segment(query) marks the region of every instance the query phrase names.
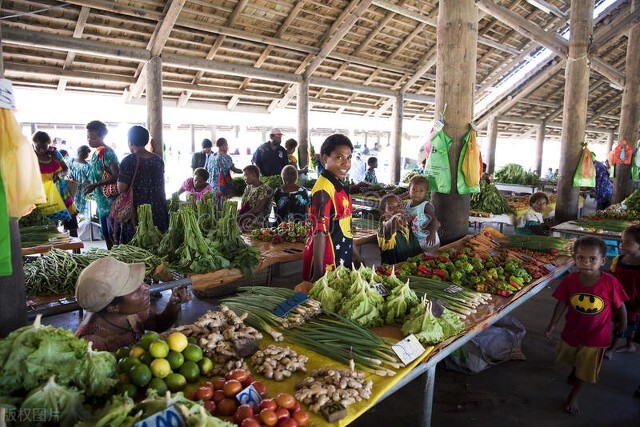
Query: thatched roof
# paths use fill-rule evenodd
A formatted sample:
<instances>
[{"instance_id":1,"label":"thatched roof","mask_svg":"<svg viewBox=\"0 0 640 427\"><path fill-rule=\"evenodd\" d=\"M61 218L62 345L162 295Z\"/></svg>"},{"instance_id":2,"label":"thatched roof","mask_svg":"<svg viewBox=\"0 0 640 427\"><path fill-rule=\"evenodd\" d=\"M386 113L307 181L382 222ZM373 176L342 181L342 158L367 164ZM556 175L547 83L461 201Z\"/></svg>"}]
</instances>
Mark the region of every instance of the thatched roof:
<instances>
[{"instance_id":1,"label":"thatched roof","mask_svg":"<svg viewBox=\"0 0 640 427\"><path fill-rule=\"evenodd\" d=\"M296 83L309 76L311 109L388 118L392 111L392 96L405 93L405 118L432 119L434 114L436 27L438 8L437 0L72 0L1 0L1 24L5 73L14 85L123 95L132 98L144 96L144 65L151 56L160 55L163 62L163 95L181 105L196 101L225 105L229 110L296 108ZM629 0L617 0L595 21L592 59L607 70L608 78L595 71L591 71L588 124L590 139L607 139L604 132L617 131L623 90L611 81L624 82L627 31L639 18L640 12L631 13ZM551 54L550 59L526 76L486 109L476 112L478 122L497 112L502 119L499 128L501 136L530 135L532 127L545 119L550 126L561 126L564 79L563 58ZM544 47L479 8L476 98L479 102ZM568 29L570 0L536 1L551 6L547 12L524 0L478 0L478 4L495 3L541 30L560 34ZM547 129L548 138L559 137L559 127Z\"/></svg>"}]
</instances>

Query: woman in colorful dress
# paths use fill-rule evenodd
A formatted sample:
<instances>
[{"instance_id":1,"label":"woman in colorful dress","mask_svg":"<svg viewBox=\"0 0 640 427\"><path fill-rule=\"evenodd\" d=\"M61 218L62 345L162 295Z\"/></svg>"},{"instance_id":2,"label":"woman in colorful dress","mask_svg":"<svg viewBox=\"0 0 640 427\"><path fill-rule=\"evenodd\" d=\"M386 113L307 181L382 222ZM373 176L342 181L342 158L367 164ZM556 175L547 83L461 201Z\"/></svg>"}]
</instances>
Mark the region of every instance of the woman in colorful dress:
<instances>
[{"instance_id":1,"label":"woman in colorful dress","mask_svg":"<svg viewBox=\"0 0 640 427\"><path fill-rule=\"evenodd\" d=\"M214 199L220 209L225 200L233 196L233 187L231 175L231 170L235 173L243 173L243 171L235 167L232 159L228 152L228 141L224 138L219 138L216 142L216 146L218 147L218 151L214 156L210 156L205 167L210 174L208 182L214 190Z\"/></svg>"},{"instance_id":2,"label":"woman in colorful dress","mask_svg":"<svg viewBox=\"0 0 640 427\"><path fill-rule=\"evenodd\" d=\"M45 132L39 131L34 133L32 140L34 144L34 150L37 156L39 164L42 180L44 182L49 180L54 182L58 190L70 217L71 218L62 221L64 229L68 231L70 236L77 237L77 231L78 227L77 218L77 210L64 178L68 171L68 167L64 161L61 154L53 147L49 147L52 142L50 136Z\"/></svg>"},{"instance_id":3,"label":"woman in colorful dress","mask_svg":"<svg viewBox=\"0 0 640 427\"><path fill-rule=\"evenodd\" d=\"M164 163L161 157L144 149L150 139L149 132L146 128L137 125L130 128L128 132L128 142L131 154L125 157L120 165L120 171L118 179L118 193L125 193L131 185L133 189L133 203L135 212L140 204L150 204L154 224L162 233L168 229L168 211L165 193ZM120 224L118 229L113 232L119 244L129 243L135 233L135 226L131 223ZM136 166L138 169L136 174Z\"/></svg>"},{"instance_id":4,"label":"woman in colorful dress","mask_svg":"<svg viewBox=\"0 0 640 427\"><path fill-rule=\"evenodd\" d=\"M247 185L241 201L241 207L238 212L238 223L243 232L249 231L267 226L272 206L273 191L269 186L260 181L260 172L257 166L253 165L249 165L244 168L243 173Z\"/></svg>"},{"instance_id":5,"label":"woman in colorful dress","mask_svg":"<svg viewBox=\"0 0 640 427\"><path fill-rule=\"evenodd\" d=\"M91 150L87 145L81 145L77 151L77 157L71 159L69 163L70 177L72 179L78 183L78 187L74 196L74 201L79 213L81 213L85 219L90 218L89 205L83 195L84 189L91 183L91 165L87 160Z\"/></svg>"},{"instance_id":6,"label":"woman in colorful dress","mask_svg":"<svg viewBox=\"0 0 640 427\"><path fill-rule=\"evenodd\" d=\"M113 242L111 236L111 228L109 224L109 217L111 205L115 199L115 195L109 197L104 194L103 187L113 186L117 183L119 171L119 163L115 151L104 143L104 139L108 132L106 125L102 122L97 120L86 124L88 145L95 150L91 158L91 184L87 185L83 192L85 195L92 193L96 203L98 216L100 220L101 231L108 250L112 248Z\"/></svg>"}]
</instances>

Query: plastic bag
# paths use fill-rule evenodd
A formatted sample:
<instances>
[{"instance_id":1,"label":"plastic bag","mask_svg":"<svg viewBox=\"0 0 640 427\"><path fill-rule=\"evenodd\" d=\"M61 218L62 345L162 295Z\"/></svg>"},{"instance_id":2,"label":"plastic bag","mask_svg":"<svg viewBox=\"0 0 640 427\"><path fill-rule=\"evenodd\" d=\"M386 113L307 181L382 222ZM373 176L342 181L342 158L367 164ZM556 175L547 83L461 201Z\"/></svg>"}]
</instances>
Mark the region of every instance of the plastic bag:
<instances>
[{"instance_id":1,"label":"plastic bag","mask_svg":"<svg viewBox=\"0 0 640 427\"><path fill-rule=\"evenodd\" d=\"M38 207L44 215L53 220L58 220L63 221L71 219L71 217L63 201L59 191L55 184L52 180L47 180L42 183L46 196L46 202L42 204L38 204Z\"/></svg>"},{"instance_id":2,"label":"plastic bag","mask_svg":"<svg viewBox=\"0 0 640 427\"><path fill-rule=\"evenodd\" d=\"M44 203L46 198L42 184L37 157L30 143L22 133L21 129L11 110L0 108L0 168L5 188L7 203L7 208L9 217L19 218L30 213L36 203Z\"/></svg>"},{"instance_id":3,"label":"plastic bag","mask_svg":"<svg viewBox=\"0 0 640 427\"><path fill-rule=\"evenodd\" d=\"M12 266L11 259L12 255L11 246L11 237L9 227L9 220L7 208L7 201L1 174L0 177L0 276L12 276Z\"/></svg>"},{"instance_id":4,"label":"plastic bag","mask_svg":"<svg viewBox=\"0 0 640 427\"><path fill-rule=\"evenodd\" d=\"M427 162L425 173L429 182L429 189L441 193L449 194L451 191L451 172L448 154L449 149L453 140L441 129L437 132L432 140L432 147Z\"/></svg>"},{"instance_id":5,"label":"plastic bag","mask_svg":"<svg viewBox=\"0 0 640 427\"><path fill-rule=\"evenodd\" d=\"M479 169L477 144L475 141L475 132L472 128L465 136L462 141L463 145L458 162L457 181L457 190L458 194L480 193L479 180L480 176L475 177L476 185L469 185L469 181L473 181L473 177L468 180L464 170L471 170L471 174L480 174L481 168ZM471 143L472 137L476 147L475 154L470 152ZM466 162L474 164L473 168L471 165L465 166Z\"/></svg>"},{"instance_id":6,"label":"plastic bag","mask_svg":"<svg viewBox=\"0 0 640 427\"><path fill-rule=\"evenodd\" d=\"M521 349L521 342L526 333L526 329L519 320L512 316L507 315L465 344L445 359L445 368L467 374L473 374L478 373L494 365L511 360L525 360L526 358Z\"/></svg>"},{"instance_id":7,"label":"plastic bag","mask_svg":"<svg viewBox=\"0 0 640 427\"><path fill-rule=\"evenodd\" d=\"M632 149L627 140L623 139L621 143L616 146L613 151L612 161L610 161L610 164L630 164L632 159Z\"/></svg>"},{"instance_id":8,"label":"plastic bag","mask_svg":"<svg viewBox=\"0 0 640 427\"><path fill-rule=\"evenodd\" d=\"M573 187L595 187L595 167L592 159L590 151L585 144L579 161L578 166L574 175L573 182Z\"/></svg>"},{"instance_id":9,"label":"plastic bag","mask_svg":"<svg viewBox=\"0 0 640 427\"><path fill-rule=\"evenodd\" d=\"M640 179L640 146L636 148L631 164L631 176L633 180L637 180Z\"/></svg>"}]
</instances>

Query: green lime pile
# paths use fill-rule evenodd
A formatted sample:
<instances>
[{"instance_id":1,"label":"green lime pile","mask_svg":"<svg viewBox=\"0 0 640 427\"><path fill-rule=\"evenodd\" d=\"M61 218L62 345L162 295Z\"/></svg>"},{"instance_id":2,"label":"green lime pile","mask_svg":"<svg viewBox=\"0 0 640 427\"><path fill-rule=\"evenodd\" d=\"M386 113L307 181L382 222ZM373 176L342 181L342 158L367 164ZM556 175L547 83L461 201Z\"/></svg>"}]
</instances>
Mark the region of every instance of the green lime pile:
<instances>
[{"instance_id":1,"label":"green lime pile","mask_svg":"<svg viewBox=\"0 0 640 427\"><path fill-rule=\"evenodd\" d=\"M208 375L213 369L213 363L210 358L204 357L202 349L194 342L190 342L184 334L177 332L168 336L166 340L161 340L159 334L155 332L148 332L132 348L124 347L119 349L116 353L120 385L120 391L135 399L141 391L155 390L161 397L168 390L174 393L183 390L188 384L197 382L202 375Z\"/></svg>"}]
</instances>

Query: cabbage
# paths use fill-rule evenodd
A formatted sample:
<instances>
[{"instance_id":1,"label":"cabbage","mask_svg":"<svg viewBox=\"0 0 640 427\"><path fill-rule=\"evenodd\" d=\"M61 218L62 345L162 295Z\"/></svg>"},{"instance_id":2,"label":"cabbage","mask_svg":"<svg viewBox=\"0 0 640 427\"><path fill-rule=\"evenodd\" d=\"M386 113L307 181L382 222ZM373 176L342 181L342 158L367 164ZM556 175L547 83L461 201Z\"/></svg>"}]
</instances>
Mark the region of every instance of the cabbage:
<instances>
[{"instance_id":1,"label":"cabbage","mask_svg":"<svg viewBox=\"0 0 640 427\"><path fill-rule=\"evenodd\" d=\"M407 282L396 287L392 290L385 303L384 309L385 315L385 322L390 325L404 322L406 319L412 308L419 304L420 301L415 293L409 286L409 279Z\"/></svg>"},{"instance_id":2,"label":"cabbage","mask_svg":"<svg viewBox=\"0 0 640 427\"><path fill-rule=\"evenodd\" d=\"M342 294L330 286L326 274L323 278L317 281L309 293L309 297L314 299L320 302L324 310L335 312L342 299Z\"/></svg>"},{"instance_id":3,"label":"cabbage","mask_svg":"<svg viewBox=\"0 0 640 427\"><path fill-rule=\"evenodd\" d=\"M414 334L419 341L424 344L434 345L444 340L444 334L441 326L433 315L431 309L432 303L423 296L422 302L412 310L408 319L402 326L402 331L405 336Z\"/></svg>"},{"instance_id":4,"label":"cabbage","mask_svg":"<svg viewBox=\"0 0 640 427\"><path fill-rule=\"evenodd\" d=\"M81 363L81 374L83 377L83 384L85 384L87 394L93 396L101 396L108 393L118 382L115 378L116 376L116 358L112 353L105 351L93 351L91 341L87 346L87 354Z\"/></svg>"},{"instance_id":5,"label":"cabbage","mask_svg":"<svg viewBox=\"0 0 640 427\"><path fill-rule=\"evenodd\" d=\"M74 388L70 388L57 384L53 375L46 384L31 391L22 404L20 411L26 414L32 414L40 419L57 422L62 426L73 426L79 419L83 419L87 417L88 413L82 405L83 401L83 397L81 393Z\"/></svg>"}]
</instances>

